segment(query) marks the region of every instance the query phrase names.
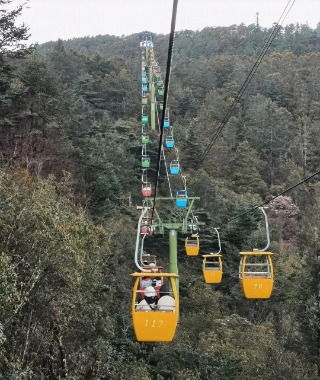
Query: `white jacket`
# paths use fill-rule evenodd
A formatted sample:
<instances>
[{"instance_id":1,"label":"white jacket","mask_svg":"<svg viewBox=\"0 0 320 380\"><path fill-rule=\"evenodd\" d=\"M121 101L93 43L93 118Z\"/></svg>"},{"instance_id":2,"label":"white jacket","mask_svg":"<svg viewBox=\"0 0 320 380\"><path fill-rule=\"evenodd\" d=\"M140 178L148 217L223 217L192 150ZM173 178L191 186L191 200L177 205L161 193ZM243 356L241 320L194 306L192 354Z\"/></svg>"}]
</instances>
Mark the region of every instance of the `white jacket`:
<instances>
[{"instance_id":1,"label":"white jacket","mask_svg":"<svg viewBox=\"0 0 320 380\"><path fill-rule=\"evenodd\" d=\"M175 301L173 297L166 295L165 295L158 300L157 307L159 311L174 311L175 309Z\"/></svg>"}]
</instances>

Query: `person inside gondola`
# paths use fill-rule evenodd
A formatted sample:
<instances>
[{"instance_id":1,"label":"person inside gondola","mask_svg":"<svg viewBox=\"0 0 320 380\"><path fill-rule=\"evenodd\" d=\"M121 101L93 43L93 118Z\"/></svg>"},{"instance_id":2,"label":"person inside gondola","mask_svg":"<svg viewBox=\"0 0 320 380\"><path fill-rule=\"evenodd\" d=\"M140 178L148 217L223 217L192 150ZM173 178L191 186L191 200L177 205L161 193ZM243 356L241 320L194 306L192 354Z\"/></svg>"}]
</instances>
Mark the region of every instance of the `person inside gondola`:
<instances>
[{"instance_id":1,"label":"person inside gondola","mask_svg":"<svg viewBox=\"0 0 320 380\"><path fill-rule=\"evenodd\" d=\"M167 285L165 284L163 284L160 289L159 291L159 295L160 297L157 303L157 309L160 311L174 311L175 307L175 302L174 298L169 295L169 289Z\"/></svg>"},{"instance_id":2,"label":"person inside gondola","mask_svg":"<svg viewBox=\"0 0 320 380\"><path fill-rule=\"evenodd\" d=\"M156 305L158 300L157 295L157 293L154 287L152 286L148 286L145 290L144 294L144 298L140 301L136 308L137 311L155 311L156 309Z\"/></svg>"},{"instance_id":3,"label":"person inside gondola","mask_svg":"<svg viewBox=\"0 0 320 380\"><path fill-rule=\"evenodd\" d=\"M152 285L152 279L149 277L144 277L141 279L140 288L145 288Z\"/></svg>"}]
</instances>

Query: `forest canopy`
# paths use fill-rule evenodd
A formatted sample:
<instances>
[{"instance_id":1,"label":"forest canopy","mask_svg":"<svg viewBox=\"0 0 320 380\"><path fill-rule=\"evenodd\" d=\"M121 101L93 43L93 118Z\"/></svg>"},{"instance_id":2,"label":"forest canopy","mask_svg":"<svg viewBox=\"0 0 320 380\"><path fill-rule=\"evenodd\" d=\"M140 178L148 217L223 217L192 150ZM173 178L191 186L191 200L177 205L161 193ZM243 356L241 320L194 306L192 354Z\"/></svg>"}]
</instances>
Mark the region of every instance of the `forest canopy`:
<instances>
[{"instance_id":1,"label":"forest canopy","mask_svg":"<svg viewBox=\"0 0 320 380\"><path fill-rule=\"evenodd\" d=\"M135 341L130 312L134 250L139 214L135 207L141 205L141 58L139 34L121 37L107 35L50 42L34 47L27 44L28 28L17 24L17 18L24 6L9 11L9 0L0 0L0 56L0 144L1 152L0 187L0 377L6 379L217 379L221 380L318 379L320 374L319 317L319 227L320 181L317 175L268 203L271 249L274 254L275 284L271 300L244 300L238 280L239 251L262 247L265 243L264 221L260 214L251 210L320 170L320 24L314 30L307 25L287 25L282 27L205 161L200 159L233 102L271 31L253 24L180 31L176 33L170 83L169 107L180 157L186 175L189 194L200 197L195 214L205 224L201 229L201 254L217 249L217 240L212 228L220 227L224 265L223 282L218 286L204 284L200 258L187 258L184 253L183 236L179 236L180 320L174 341L166 345L141 344ZM146 244L146 252L157 255L162 266L168 268L168 238L151 237ZM169 35L153 35L155 54L164 75ZM150 132L150 161L155 163L159 133ZM165 191L166 183L162 175L159 192Z\"/></svg>"}]
</instances>

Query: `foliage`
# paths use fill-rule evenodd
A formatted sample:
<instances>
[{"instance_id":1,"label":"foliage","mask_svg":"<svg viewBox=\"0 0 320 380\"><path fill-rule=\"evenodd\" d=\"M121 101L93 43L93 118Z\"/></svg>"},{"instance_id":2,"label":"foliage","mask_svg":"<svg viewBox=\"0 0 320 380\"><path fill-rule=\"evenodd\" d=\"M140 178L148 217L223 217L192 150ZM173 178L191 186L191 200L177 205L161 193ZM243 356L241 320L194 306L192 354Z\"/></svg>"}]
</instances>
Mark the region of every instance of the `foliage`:
<instances>
[{"instance_id":1,"label":"foliage","mask_svg":"<svg viewBox=\"0 0 320 380\"><path fill-rule=\"evenodd\" d=\"M18 5L14 9L10 9L10 5L14 2L11 0L1 0L0 3L1 8L0 23L1 36L0 43L0 57L4 55L4 54L16 57L22 56L27 53L30 52L30 48L27 48L24 42L29 38L28 29L24 24L20 25L16 24L17 19L21 14L25 4Z\"/></svg>"},{"instance_id":2,"label":"foliage","mask_svg":"<svg viewBox=\"0 0 320 380\"><path fill-rule=\"evenodd\" d=\"M0 196L0 374L6 378L29 379L241 379L317 379L319 372L319 267L318 263L319 185L316 178L273 200L268 211L275 271L275 284L271 301L243 300L238 279L239 251L262 246L265 238L265 228L259 212L253 209L319 169L319 96L320 90L319 27L314 30L305 25L288 25L282 28L242 97L238 99L239 91L271 31L256 25L207 28L196 32L188 30L176 32L172 75L170 83L170 112L189 193L200 197L195 214L206 225L201 228L201 254L218 248L214 227L220 227L224 265L223 283L217 287L203 284L200 258L189 259L179 254L181 316L175 340L168 346L135 343L130 314L131 280L129 274L134 271L133 254L135 247L137 213L136 206L141 204L140 183L141 131L139 34L123 37L101 36L46 43L30 55L23 43L28 31L25 26L16 26L16 18L24 8L19 7L13 11L2 11L0 29L8 37L0 47L0 145L1 149ZM146 239L145 249L168 268L166 236ZM168 36L153 35L160 67L165 68ZM149 148L152 165L150 180L154 181L158 134L151 132ZM167 194L167 183L160 178L159 193ZM227 123L224 116L237 99ZM181 185L177 179L172 179L173 191ZM2 6L7 7L11 1L0 0ZM176 212L168 207L163 211L172 214ZM210 152L205 149L214 141ZM222 125L221 134L213 140Z\"/></svg>"}]
</instances>

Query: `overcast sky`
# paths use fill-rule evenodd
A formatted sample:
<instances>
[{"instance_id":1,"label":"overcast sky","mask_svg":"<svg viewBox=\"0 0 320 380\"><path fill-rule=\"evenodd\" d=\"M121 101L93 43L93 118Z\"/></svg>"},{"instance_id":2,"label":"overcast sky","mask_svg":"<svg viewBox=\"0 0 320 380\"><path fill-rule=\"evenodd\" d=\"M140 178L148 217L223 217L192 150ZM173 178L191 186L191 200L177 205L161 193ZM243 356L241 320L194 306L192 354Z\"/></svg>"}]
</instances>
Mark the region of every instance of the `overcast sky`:
<instances>
[{"instance_id":1,"label":"overcast sky","mask_svg":"<svg viewBox=\"0 0 320 380\"><path fill-rule=\"evenodd\" d=\"M93 36L100 34L105 34L121 36L148 30L152 32L167 34L170 30L171 16L173 0L160 0L156 1L140 0L29 0L28 8L24 9L22 19L30 29L31 37L28 41L41 43L59 38L68 39L76 37ZM176 30L200 30L207 26L226 26L243 23L248 25L256 22L257 13L259 13L259 22L262 27L270 27L273 23L278 21L289 0L179 0L176 24ZM296 0L283 25L294 23L308 23L310 27L315 28L320 20L320 0Z\"/></svg>"}]
</instances>

